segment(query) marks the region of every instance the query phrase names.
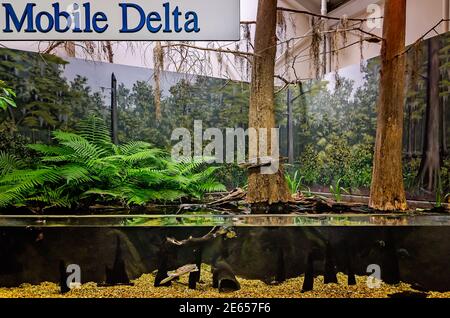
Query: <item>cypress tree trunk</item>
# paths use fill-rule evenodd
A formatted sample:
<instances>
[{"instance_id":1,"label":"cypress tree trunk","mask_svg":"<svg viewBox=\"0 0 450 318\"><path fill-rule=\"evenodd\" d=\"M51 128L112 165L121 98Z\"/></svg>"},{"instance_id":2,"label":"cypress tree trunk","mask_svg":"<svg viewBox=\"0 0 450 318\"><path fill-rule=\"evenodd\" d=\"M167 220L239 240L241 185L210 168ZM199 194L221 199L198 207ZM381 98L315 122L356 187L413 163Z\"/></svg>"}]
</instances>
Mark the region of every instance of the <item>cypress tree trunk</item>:
<instances>
[{"instance_id":1,"label":"cypress tree trunk","mask_svg":"<svg viewBox=\"0 0 450 318\"><path fill-rule=\"evenodd\" d=\"M383 32L382 59L380 93L378 104L377 127L374 159L371 192L369 206L375 209L387 211L392 210L406 210L407 206L403 182L402 167L403 115L405 92L405 56L404 52L405 48L406 4L406 0L386 0L385 6Z\"/></svg>"},{"instance_id":2,"label":"cypress tree trunk","mask_svg":"<svg viewBox=\"0 0 450 318\"><path fill-rule=\"evenodd\" d=\"M437 180L440 170L440 107L439 84L440 78L439 61L440 37L434 37L429 40L428 47L428 73L427 96L427 101L425 131L425 139L423 147L423 154L418 176L419 184L425 189L430 192L436 190Z\"/></svg>"},{"instance_id":3,"label":"cypress tree trunk","mask_svg":"<svg viewBox=\"0 0 450 318\"><path fill-rule=\"evenodd\" d=\"M271 155L271 129L275 127L274 96L274 71L276 51L276 40L277 0L259 0L258 7L254 49L255 54L253 62L249 116L249 127L254 129L258 132L262 129L267 129L268 155ZM259 168L249 169L247 202L251 203L274 204L272 203L287 202L290 198L290 194L284 176L282 167L280 162L280 168L276 174L261 174ZM259 152L258 146L254 141L249 144L250 152L250 159L256 159Z\"/></svg>"}]
</instances>

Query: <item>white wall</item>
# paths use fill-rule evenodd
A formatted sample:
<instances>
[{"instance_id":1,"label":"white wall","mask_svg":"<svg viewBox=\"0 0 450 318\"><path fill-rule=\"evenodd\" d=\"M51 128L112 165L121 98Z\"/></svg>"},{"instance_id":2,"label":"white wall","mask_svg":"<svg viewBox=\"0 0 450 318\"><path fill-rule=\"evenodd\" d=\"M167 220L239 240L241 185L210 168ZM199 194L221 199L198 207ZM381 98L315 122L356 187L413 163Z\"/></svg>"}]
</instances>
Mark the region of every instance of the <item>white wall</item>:
<instances>
[{"instance_id":1,"label":"white wall","mask_svg":"<svg viewBox=\"0 0 450 318\"><path fill-rule=\"evenodd\" d=\"M411 44L440 20L443 15L443 0L407 0L407 33L406 38L407 44ZM296 37L301 39L293 40L290 46L290 55L300 55L295 64L295 70L299 78L310 78L312 75L309 55L310 37L299 38L307 34L310 30L311 17L307 15L295 14L287 14L287 37ZM152 67L152 50L147 48L149 43L142 43L131 50L126 43L117 43L115 47L115 63L134 66ZM353 0L334 12L328 14L332 16L341 17L344 13L350 17L367 18L366 8L368 4L377 3L383 6L384 0ZM339 68L360 63L360 50L358 44L341 52L339 56ZM241 0L241 20L246 21L255 20L258 0ZM286 57L283 53L286 47L278 46L277 73L288 79L294 79L294 73L292 69L286 68ZM39 44L35 42L0 42L1 46L17 49L32 51L39 51ZM311 10L311 0L279 0L279 6ZM231 58L228 64L227 74L219 74L219 69L215 63L214 75L239 79L240 75ZM364 59L371 58L380 54L380 45L365 42L363 46ZM366 26L364 29L381 36L382 29L370 30ZM359 37L348 36L348 43L359 41ZM85 57L81 50L77 49L77 57ZM67 54L61 50L57 53L64 58ZM229 47L235 48L232 42ZM301 6L301 2L305 2L305 6ZM441 26L439 32L444 31ZM333 64L330 69L335 69ZM215 59L214 53L211 59Z\"/></svg>"},{"instance_id":2,"label":"white wall","mask_svg":"<svg viewBox=\"0 0 450 318\"><path fill-rule=\"evenodd\" d=\"M407 23L406 42L408 46L413 43L422 36L440 21L444 17L443 4L444 0L407 0ZM337 17L342 17L345 13L348 17L355 18L368 18L367 7L370 4L378 4L384 10L384 0L379 1L373 0L352 0L335 11L329 13L330 16ZM340 68L351 65L360 63L361 57L360 44L355 45L341 51L339 55L339 66L332 62L331 71L333 71L336 67ZM296 75L300 78L309 78L315 74L311 74L311 58L305 57L295 64ZM363 58L368 59L379 55L381 47L380 43L377 44L369 43L365 41L363 45ZM306 38L297 42L292 54L305 54L309 53L310 39ZM303 29L297 30L297 33L306 33L310 30L305 25L309 19L304 16L296 19L303 22L296 27ZM304 8L299 3L306 0L299 0L295 1L285 0L283 2L300 10ZM278 73L285 73L285 61L281 56L277 62ZM369 29L366 24L363 24L363 30L367 31L379 36L382 36L382 29ZM359 35L348 35L347 45L356 42L360 41ZM444 22L436 30L441 33L444 32ZM291 80L295 79L292 71L287 76ZM427 37L437 35L433 31ZM296 35L290 30L290 37ZM344 46L341 42L338 47Z\"/></svg>"},{"instance_id":3,"label":"white wall","mask_svg":"<svg viewBox=\"0 0 450 318\"><path fill-rule=\"evenodd\" d=\"M132 49L125 41L120 43L114 43L114 63L117 64L153 68L153 55L152 49L149 49L150 42L131 43ZM46 44L39 44L38 42L22 41L13 41L9 42L5 41L0 41L0 46L8 48L36 52L42 51L46 46ZM258 0L241 0L241 20L246 21L252 21L256 19L256 10ZM240 74L236 71L232 62L234 58L231 58L227 71L231 74L221 74L225 77L229 77L231 75L233 79L240 79ZM82 49L78 48L76 50L76 57L81 58L87 58ZM63 58L68 57L66 52L63 50L58 50L56 53ZM215 76L220 76L219 69L216 62L213 72ZM230 49L234 49L234 42L229 45ZM210 58L214 61L216 57L213 53ZM203 43L198 43L199 46L206 45Z\"/></svg>"}]
</instances>

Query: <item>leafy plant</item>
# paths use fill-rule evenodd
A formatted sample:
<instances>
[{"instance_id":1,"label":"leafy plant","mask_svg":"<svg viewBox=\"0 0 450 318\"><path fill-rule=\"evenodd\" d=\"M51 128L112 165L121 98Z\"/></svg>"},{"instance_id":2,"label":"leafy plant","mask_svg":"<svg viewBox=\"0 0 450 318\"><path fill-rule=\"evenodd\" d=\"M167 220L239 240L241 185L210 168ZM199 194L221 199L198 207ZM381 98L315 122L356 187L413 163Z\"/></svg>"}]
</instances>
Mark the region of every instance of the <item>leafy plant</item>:
<instances>
[{"instance_id":1,"label":"leafy plant","mask_svg":"<svg viewBox=\"0 0 450 318\"><path fill-rule=\"evenodd\" d=\"M331 185L330 187L330 191L333 195L336 202L341 202L342 200L342 193L344 192L348 194L349 192L347 189L341 186L342 178L339 178L335 183L335 185Z\"/></svg>"},{"instance_id":2,"label":"leafy plant","mask_svg":"<svg viewBox=\"0 0 450 318\"><path fill-rule=\"evenodd\" d=\"M0 176L2 176L12 171L23 167L24 163L18 158L15 155L6 153L2 151L0 151Z\"/></svg>"},{"instance_id":3,"label":"leafy plant","mask_svg":"<svg viewBox=\"0 0 450 318\"><path fill-rule=\"evenodd\" d=\"M140 141L131 142L118 146L111 142L108 128L102 120L96 117L91 117L80 123L78 133L55 131L53 135L56 145L35 144L29 146L41 155L36 169L22 169L11 164L11 158L6 155L0 156L0 165L2 173L0 180L0 207L15 205L42 205L46 208L53 207L72 208L95 202L119 202L122 206L143 205L153 201L172 201L186 197L200 199L205 193L215 191L224 191L225 187L214 179L214 175L218 167L207 167L206 159L196 159L191 161L173 162L167 154L148 143Z\"/></svg>"},{"instance_id":4,"label":"leafy plant","mask_svg":"<svg viewBox=\"0 0 450 318\"><path fill-rule=\"evenodd\" d=\"M0 80L0 109L5 110L10 106L15 108L16 107L16 103L14 99L15 99L16 95L15 93L4 81Z\"/></svg>"},{"instance_id":5,"label":"leafy plant","mask_svg":"<svg viewBox=\"0 0 450 318\"><path fill-rule=\"evenodd\" d=\"M291 194L296 194L300 192L304 195L306 192L306 196L311 196L311 191L309 187L304 186L303 181L304 183L305 177L300 175L298 169L291 178L291 176L289 173L286 173L285 176L286 181L290 190Z\"/></svg>"},{"instance_id":6,"label":"leafy plant","mask_svg":"<svg viewBox=\"0 0 450 318\"><path fill-rule=\"evenodd\" d=\"M293 177L288 173L285 174L285 179L288 185L289 191L290 189L291 194L296 194L299 192L303 177L298 174L298 171L296 171L293 176Z\"/></svg>"}]
</instances>

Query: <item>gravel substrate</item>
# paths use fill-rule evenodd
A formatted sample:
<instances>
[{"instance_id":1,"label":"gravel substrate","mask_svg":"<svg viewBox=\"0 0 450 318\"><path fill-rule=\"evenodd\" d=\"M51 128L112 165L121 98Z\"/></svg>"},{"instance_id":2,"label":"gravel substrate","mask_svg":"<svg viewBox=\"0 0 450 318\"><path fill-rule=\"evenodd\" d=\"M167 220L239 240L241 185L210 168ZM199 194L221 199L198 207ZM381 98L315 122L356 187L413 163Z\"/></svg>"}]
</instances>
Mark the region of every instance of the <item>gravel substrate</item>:
<instances>
[{"instance_id":1,"label":"gravel substrate","mask_svg":"<svg viewBox=\"0 0 450 318\"><path fill-rule=\"evenodd\" d=\"M34 286L26 283L17 288L0 288L0 298L59 298L63 297L70 298L385 298L392 294L400 293L405 294L405 292L414 295L418 293L410 285L403 283L393 286L381 283L379 288L369 288L366 283L368 277L357 277L357 286L347 286L347 276L343 274L338 274L339 284L323 284L323 277L316 277L314 284L314 290L309 292L301 293L304 277L290 279L281 284L275 285L269 285L260 281L238 278L241 285L241 290L229 293L219 293L217 289L212 288L212 277L209 267L204 265L202 268L201 283L197 284L197 290L188 289L187 284L188 276L183 276L180 280L173 283L171 287L154 288L154 274L146 274L134 281L134 286L99 287L94 283L83 284L80 288L74 289L65 295L61 295L57 284L47 282ZM450 298L450 293L427 292L427 296L434 298Z\"/></svg>"}]
</instances>

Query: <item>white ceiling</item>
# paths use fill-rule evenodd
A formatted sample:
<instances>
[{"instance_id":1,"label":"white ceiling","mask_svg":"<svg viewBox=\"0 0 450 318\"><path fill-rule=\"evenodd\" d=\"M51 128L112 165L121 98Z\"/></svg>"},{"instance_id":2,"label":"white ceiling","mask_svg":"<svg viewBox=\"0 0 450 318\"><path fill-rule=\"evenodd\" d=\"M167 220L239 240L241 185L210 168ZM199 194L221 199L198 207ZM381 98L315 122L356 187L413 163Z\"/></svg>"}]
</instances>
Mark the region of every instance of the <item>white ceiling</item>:
<instances>
[{"instance_id":1,"label":"white ceiling","mask_svg":"<svg viewBox=\"0 0 450 318\"><path fill-rule=\"evenodd\" d=\"M319 13L320 13L321 5L321 0L294 0L297 2L306 9L312 12ZM352 1L350 0L327 0L328 2L329 10L327 11L331 12L332 11L341 5L347 2Z\"/></svg>"}]
</instances>

